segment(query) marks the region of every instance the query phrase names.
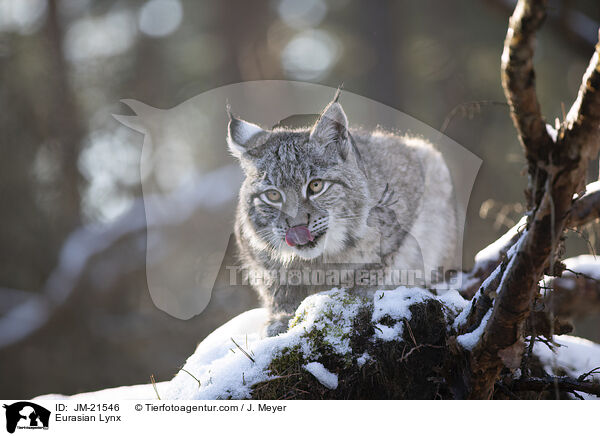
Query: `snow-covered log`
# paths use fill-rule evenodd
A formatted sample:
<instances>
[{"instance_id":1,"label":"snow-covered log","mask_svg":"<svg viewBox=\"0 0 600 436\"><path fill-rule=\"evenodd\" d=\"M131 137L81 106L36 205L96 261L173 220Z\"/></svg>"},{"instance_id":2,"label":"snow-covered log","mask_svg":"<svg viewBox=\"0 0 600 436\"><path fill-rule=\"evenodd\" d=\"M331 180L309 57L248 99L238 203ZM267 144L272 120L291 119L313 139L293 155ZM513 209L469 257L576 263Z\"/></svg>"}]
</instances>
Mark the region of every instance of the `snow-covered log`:
<instances>
[{"instance_id":1,"label":"snow-covered log","mask_svg":"<svg viewBox=\"0 0 600 436\"><path fill-rule=\"evenodd\" d=\"M260 335L268 315L264 309L255 309L238 316L215 331L201 343L172 380L155 384L116 388L66 397L55 395L37 397L46 399L67 398L93 401L104 398L121 399L225 399L376 399L409 399L464 398L467 394L467 382L464 378L464 358L482 333L483 328L457 335L461 312L470 306L455 290L445 291L439 295L423 289L402 287L395 290L376 292L366 296L335 289L308 297L298 309L288 331L278 336L265 338ZM583 391L574 390L572 384L560 392L561 397L584 394L593 396L600 380L592 370L600 365L600 346L578 338L560 337L553 353L544 342L537 342L526 367L504 372L498 383L497 398L552 398L555 392L542 384L528 390L523 388L524 384L566 375ZM591 371L589 375L577 383L577 378Z\"/></svg>"}]
</instances>

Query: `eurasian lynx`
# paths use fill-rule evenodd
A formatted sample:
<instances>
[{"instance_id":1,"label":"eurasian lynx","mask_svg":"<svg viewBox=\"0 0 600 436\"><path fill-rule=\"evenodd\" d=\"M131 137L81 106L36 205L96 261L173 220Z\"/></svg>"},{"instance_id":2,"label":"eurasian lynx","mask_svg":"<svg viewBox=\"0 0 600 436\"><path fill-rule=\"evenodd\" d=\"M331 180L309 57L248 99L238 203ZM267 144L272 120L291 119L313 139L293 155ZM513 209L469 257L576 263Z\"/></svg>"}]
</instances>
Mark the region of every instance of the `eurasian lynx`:
<instances>
[{"instance_id":1,"label":"eurasian lynx","mask_svg":"<svg viewBox=\"0 0 600 436\"><path fill-rule=\"evenodd\" d=\"M379 130L365 131L348 127L348 120L338 100L339 92L313 126L299 129L280 127L268 130L230 115L227 140L231 153L239 159L246 176L240 191L235 231L244 267L256 274L272 278L254 285L271 313L271 320L266 333L273 335L286 330L287 322L301 301L311 294L334 287L341 273L363 274L375 271L417 271L426 286L435 281L434 272L441 268L448 269L454 266L457 239L455 206L450 173L440 153L430 144L416 137L401 136ZM355 279L352 288L384 288L381 283L366 283ZM290 278L289 271L300 272L301 280Z\"/></svg>"}]
</instances>

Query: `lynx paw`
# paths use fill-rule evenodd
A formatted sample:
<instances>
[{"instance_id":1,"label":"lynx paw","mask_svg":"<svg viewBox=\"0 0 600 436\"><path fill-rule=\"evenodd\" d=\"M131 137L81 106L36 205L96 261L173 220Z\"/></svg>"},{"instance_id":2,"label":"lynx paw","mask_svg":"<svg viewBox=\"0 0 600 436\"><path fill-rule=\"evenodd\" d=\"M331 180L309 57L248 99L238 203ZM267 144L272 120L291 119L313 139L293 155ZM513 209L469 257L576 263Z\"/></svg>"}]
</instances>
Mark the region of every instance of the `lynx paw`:
<instances>
[{"instance_id":1,"label":"lynx paw","mask_svg":"<svg viewBox=\"0 0 600 436\"><path fill-rule=\"evenodd\" d=\"M276 336L287 331L289 327L289 322L292 317L292 314L283 313L279 313L271 316L267 323L265 327L265 335L269 337Z\"/></svg>"}]
</instances>

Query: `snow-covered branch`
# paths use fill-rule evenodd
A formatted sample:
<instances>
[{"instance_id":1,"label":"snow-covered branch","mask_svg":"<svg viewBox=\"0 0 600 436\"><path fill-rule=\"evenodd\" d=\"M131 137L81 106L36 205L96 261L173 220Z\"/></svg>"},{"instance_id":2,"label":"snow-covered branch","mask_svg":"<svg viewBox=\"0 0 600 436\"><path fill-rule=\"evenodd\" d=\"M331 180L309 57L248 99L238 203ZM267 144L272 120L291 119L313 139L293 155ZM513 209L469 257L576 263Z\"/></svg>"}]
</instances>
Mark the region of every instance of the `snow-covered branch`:
<instances>
[{"instance_id":1,"label":"snow-covered branch","mask_svg":"<svg viewBox=\"0 0 600 436\"><path fill-rule=\"evenodd\" d=\"M587 185L585 194L575 200L570 211L569 222L569 226L575 227L579 227L591 222L600 218L600 181L598 181Z\"/></svg>"}]
</instances>

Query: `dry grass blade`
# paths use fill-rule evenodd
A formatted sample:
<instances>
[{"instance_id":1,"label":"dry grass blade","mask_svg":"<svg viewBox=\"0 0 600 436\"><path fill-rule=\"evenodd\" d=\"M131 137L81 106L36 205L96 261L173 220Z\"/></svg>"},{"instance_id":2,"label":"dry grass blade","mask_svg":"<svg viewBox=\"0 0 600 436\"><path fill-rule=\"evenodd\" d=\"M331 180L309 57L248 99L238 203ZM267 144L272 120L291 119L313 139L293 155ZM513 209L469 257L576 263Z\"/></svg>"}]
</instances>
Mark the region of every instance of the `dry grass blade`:
<instances>
[{"instance_id":1,"label":"dry grass blade","mask_svg":"<svg viewBox=\"0 0 600 436\"><path fill-rule=\"evenodd\" d=\"M256 363L254 358L245 350L232 338L230 338L231 340L242 353L249 359L254 363Z\"/></svg>"},{"instance_id":2,"label":"dry grass blade","mask_svg":"<svg viewBox=\"0 0 600 436\"><path fill-rule=\"evenodd\" d=\"M157 396L158 400L161 400L160 396L158 392L156 383L154 375L152 374L150 377L151 382Z\"/></svg>"},{"instance_id":3,"label":"dry grass blade","mask_svg":"<svg viewBox=\"0 0 600 436\"><path fill-rule=\"evenodd\" d=\"M183 368L180 369L180 370L186 373L196 380L198 383L199 388L201 387L201 383L200 380L191 373L185 369Z\"/></svg>"}]
</instances>

